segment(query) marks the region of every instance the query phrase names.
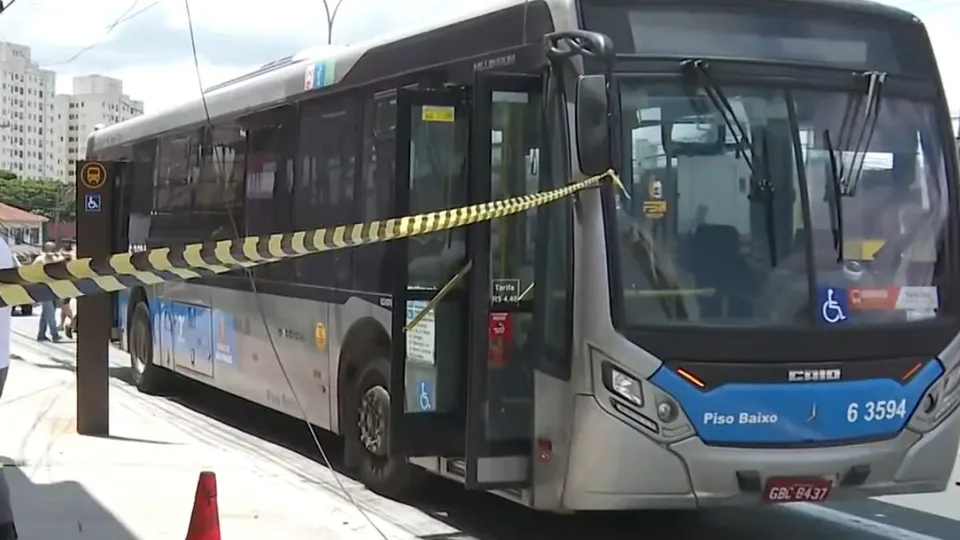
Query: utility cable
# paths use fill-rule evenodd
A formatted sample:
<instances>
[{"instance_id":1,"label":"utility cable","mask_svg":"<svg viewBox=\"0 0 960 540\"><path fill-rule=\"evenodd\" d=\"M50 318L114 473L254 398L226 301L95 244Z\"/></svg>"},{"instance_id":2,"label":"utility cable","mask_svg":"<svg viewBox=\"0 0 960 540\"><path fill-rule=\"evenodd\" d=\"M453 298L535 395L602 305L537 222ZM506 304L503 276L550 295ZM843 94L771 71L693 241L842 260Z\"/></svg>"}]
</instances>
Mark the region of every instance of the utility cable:
<instances>
[{"instance_id":1,"label":"utility cable","mask_svg":"<svg viewBox=\"0 0 960 540\"><path fill-rule=\"evenodd\" d=\"M140 3L140 0L134 0L115 20L105 27L105 34L98 40L93 42L79 50L66 60L47 65L47 67L60 67L71 63L75 61L83 55L106 42L108 37L117 27L134 19L145 13L160 4L164 0L156 0L138 10L134 11Z\"/></svg>"},{"instance_id":2,"label":"utility cable","mask_svg":"<svg viewBox=\"0 0 960 540\"><path fill-rule=\"evenodd\" d=\"M0 14L1 14L11 7L16 1L17 0L0 0Z\"/></svg>"},{"instance_id":3,"label":"utility cable","mask_svg":"<svg viewBox=\"0 0 960 540\"><path fill-rule=\"evenodd\" d=\"M325 465L331 472L339 488L347 499L379 535L384 540L389 540L386 535L362 506L360 506L341 480L321 443L314 427L310 421L306 410L294 386L280 355L270 328L264 307L254 278L250 269L244 269L257 303L257 308L267 336L273 355L306 425L316 447L320 453ZM213 136L215 127L208 106L201 73L190 4L190 0L183 0L186 13L191 47L196 76L206 122L211 134L211 147L214 143ZM242 238L234 216L229 207L225 207L236 239ZM222 154L213 153L218 162L218 167L220 171L226 170Z\"/></svg>"}]
</instances>

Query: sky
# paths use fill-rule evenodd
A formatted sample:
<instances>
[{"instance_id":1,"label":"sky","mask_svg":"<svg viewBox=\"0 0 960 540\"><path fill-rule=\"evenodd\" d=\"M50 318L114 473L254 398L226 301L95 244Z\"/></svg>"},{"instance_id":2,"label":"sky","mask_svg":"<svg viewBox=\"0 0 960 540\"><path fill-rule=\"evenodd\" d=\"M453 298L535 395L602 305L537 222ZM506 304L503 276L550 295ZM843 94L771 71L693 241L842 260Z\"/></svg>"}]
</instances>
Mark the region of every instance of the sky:
<instances>
[{"instance_id":1,"label":"sky","mask_svg":"<svg viewBox=\"0 0 960 540\"><path fill-rule=\"evenodd\" d=\"M96 73L123 79L125 93L144 102L149 113L199 96L199 92L183 0L19 0L0 16L0 40L30 45L34 61L58 72L57 92L70 92L72 76ZM209 86L251 70L268 62L326 42L326 19L322 0L194 0L190 1L203 86ZM490 0L343 0L334 24L333 41L338 44L351 44L388 33L405 30L447 18ZM883 0L917 14L927 26L936 51L952 111L960 111L960 63L951 52L960 50L960 0Z\"/></svg>"}]
</instances>

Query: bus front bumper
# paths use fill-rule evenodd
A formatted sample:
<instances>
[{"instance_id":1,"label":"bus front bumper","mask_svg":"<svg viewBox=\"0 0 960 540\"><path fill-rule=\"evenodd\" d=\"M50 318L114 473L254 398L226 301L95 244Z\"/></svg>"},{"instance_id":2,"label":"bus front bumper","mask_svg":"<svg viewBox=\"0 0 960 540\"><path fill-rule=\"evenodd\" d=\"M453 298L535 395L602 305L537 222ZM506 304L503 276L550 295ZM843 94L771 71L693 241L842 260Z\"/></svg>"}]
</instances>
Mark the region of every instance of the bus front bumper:
<instances>
[{"instance_id":1,"label":"bus front bumper","mask_svg":"<svg viewBox=\"0 0 960 540\"><path fill-rule=\"evenodd\" d=\"M906 429L892 439L865 444L793 449L709 447L695 436L665 447L622 419L601 408L594 397L580 395L575 399L575 418L567 477L563 494L564 510L612 510L685 508L757 504L762 502L762 487L768 478L785 476L824 477L837 479L829 500L944 491L956 460L960 433L960 413L955 412L931 432L921 435ZM854 485L836 485L854 469L867 472L865 480ZM743 478L755 479L752 487L744 484Z\"/></svg>"}]
</instances>

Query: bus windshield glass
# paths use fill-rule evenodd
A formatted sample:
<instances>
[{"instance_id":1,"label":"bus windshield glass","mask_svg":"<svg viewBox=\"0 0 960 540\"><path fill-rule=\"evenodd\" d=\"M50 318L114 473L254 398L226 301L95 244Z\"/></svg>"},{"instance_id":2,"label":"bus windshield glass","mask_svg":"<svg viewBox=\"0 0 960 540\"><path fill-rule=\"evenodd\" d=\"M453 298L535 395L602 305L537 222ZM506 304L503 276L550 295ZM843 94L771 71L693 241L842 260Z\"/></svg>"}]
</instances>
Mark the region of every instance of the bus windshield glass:
<instances>
[{"instance_id":1,"label":"bus windshield glass","mask_svg":"<svg viewBox=\"0 0 960 540\"><path fill-rule=\"evenodd\" d=\"M624 149L623 178L627 193L616 195L615 217L608 211L608 225L615 230L611 248L617 250L624 320L628 326L675 324L688 325L791 326L907 323L936 317L939 306L939 287L943 287L944 238L948 206L943 140L938 135L934 105L884 94L865 130L862 93L799 90L792 92L769 87L721 86L721 101L679 84L643 84L626 81L620 86Z\"/></svg>"}]
</instances>

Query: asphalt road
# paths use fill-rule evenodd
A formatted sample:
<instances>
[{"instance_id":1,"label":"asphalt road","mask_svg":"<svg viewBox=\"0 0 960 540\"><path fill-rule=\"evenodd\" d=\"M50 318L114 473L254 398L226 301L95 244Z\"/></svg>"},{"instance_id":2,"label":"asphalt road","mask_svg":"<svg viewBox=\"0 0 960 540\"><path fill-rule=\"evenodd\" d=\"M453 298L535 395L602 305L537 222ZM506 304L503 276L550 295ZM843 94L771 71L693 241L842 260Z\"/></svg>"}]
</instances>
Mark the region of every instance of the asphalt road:
<instances>
[{"instance_id":1,"label":"asphalt road","mask_svg":"<svg viewBox=\"0 0 960 540\"><path fill-rule=\"evenodd\" d=\"M839 540L897 539L902 540L960 540L960 478L956 473L947 492L933 495L903 496L816 506L805 504L755 508L702 511L642 512L564 516L538 514L489 494L465 492L461 486L437 479L408 501L389 501L362 488L350 488L352 497L367 511L407 531L411 536L432 540L584 540L606 540L630 535L653 540L682 540L708 537L712 540L807 540L818 537ZM303 422L186 381L175 397L161 400L144 400L144 413L168 415L197 437L250 455L252 461L265 460L317 485L318 489L339 492ZM13 353L20 349L47 354L52 364L73 370L74 344L67 342L56 344L35 342L36 317L15 317ZM120 381L129 381L129 370L124 353L111 351L111 376ZM331 457L339 454L339 444L332 436L320 439ZM114 387L126 392L137 392L128 382L118 382Z\"/></svg>"}]
</instances>

